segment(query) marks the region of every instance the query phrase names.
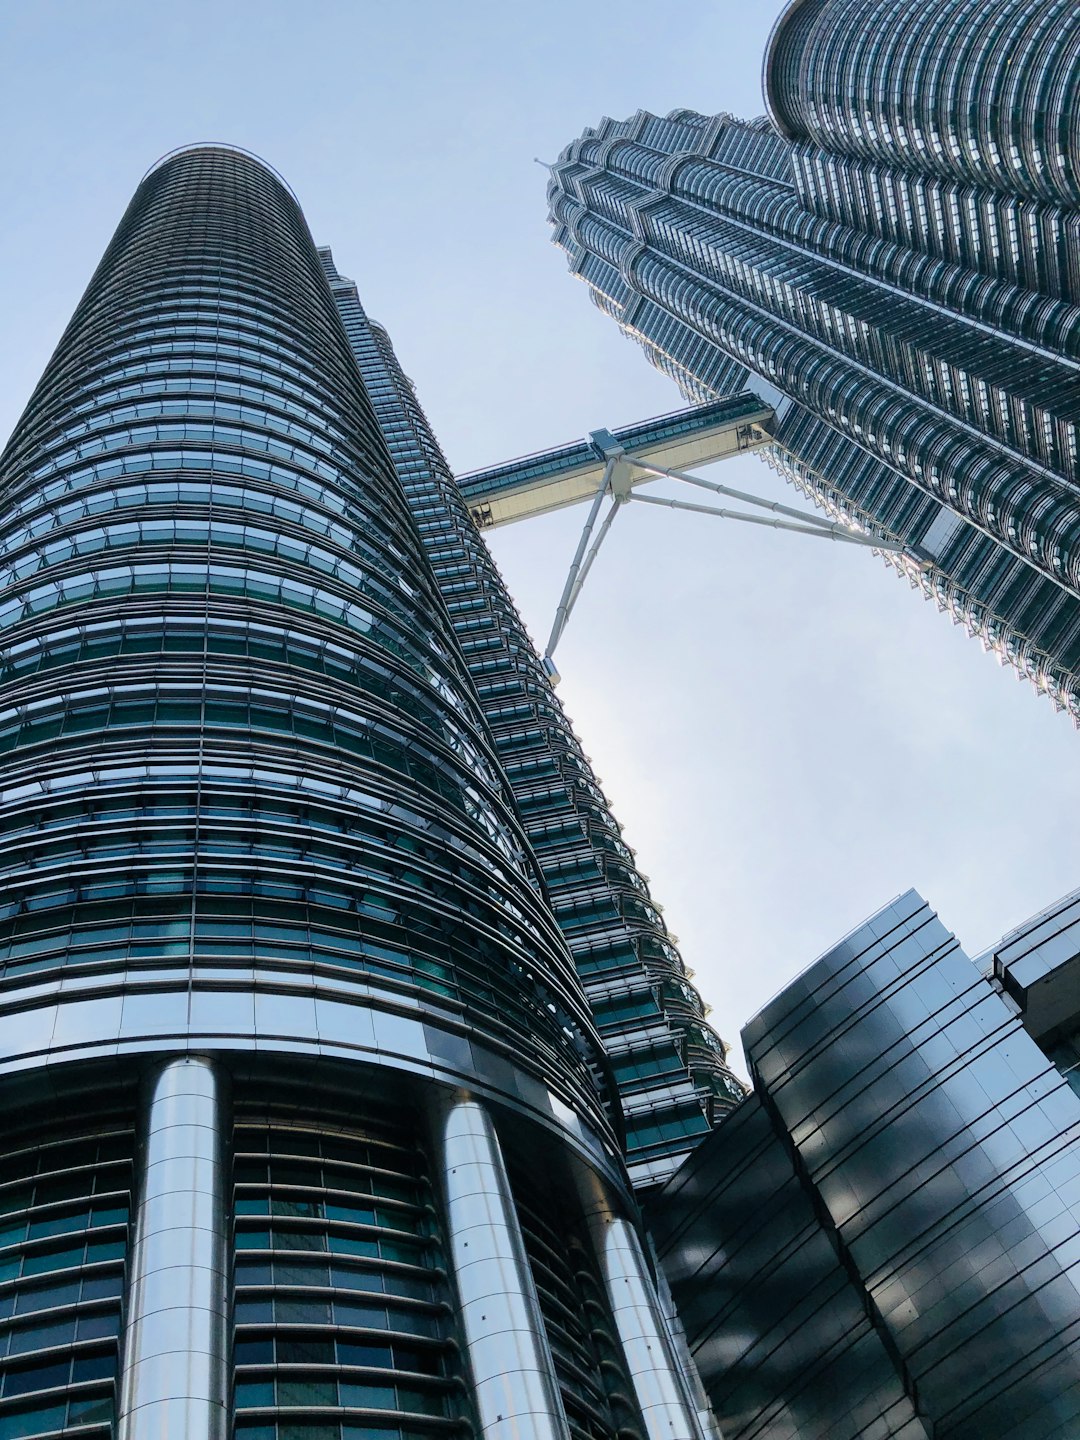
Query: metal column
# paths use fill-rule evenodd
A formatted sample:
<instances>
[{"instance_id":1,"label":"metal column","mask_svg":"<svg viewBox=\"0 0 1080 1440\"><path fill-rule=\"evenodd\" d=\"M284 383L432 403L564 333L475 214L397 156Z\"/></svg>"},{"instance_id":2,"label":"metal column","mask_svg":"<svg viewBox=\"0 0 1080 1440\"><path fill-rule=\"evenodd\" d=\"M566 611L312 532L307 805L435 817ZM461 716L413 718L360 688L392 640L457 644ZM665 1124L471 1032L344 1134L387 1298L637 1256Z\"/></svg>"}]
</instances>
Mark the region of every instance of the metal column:
<instances>
[{"instance_id":1,"label":"metal column","mask_svg":"<svg viewBox=\"0 0 1080 1440\"><path fill-rule=\"evenodd\" d=\"M634 1391L649 1440L705 1440L717 1435L711 1420L700 1417L691 1397L689 1379L683 1375L637 1231L616 1207L599 1176L581 1169L578 1174L578 1188Z\"/></svg>"},{"instance_id":2,"label":"metal column","mask_svg":"<svg viewBox=\"0 0 1080 1440\"><path fill-rule=\"evenodd\" d=\"M172 1058L147 1078L144 1098L137 1205L126 1309L118 1440L226 1440L228 1429L227 1307L228 1297L223 1080L216 1066L202 1057Z\"/></svg>"},{"instance_id":3,"label":"metal column","mask_svg":"<svg viewBox=\"0 0 1080 1440\"><path fill-rule=\"evenodd\" d=\"M436 1118L437 1161L444 1197L447 1240L459 1298L461 1322L474 1384L480 1434L487 1440L567 1440L569 1433L547 1337L496 1133L485 1106L462 1097L446 1103Z\"/></svg>"}]
</instances>

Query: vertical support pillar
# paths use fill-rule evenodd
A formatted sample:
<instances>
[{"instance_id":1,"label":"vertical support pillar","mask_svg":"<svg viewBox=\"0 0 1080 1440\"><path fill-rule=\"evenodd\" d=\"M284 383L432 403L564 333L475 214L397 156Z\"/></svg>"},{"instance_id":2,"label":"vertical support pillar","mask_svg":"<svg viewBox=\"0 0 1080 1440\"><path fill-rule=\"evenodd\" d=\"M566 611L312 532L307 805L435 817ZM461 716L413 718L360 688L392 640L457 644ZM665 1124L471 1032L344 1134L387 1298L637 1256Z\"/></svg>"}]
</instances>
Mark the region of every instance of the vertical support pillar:
<instances>
[{"instance_id":1,"label":"vertical support pillar","mask_svg":"<svg viewBox=\"0 0 1080 1440\"><path fill-rule=\"evenodd\" d=\"M488 1440L568 1440L569 1433L554 1366L500 1148L491 1118L483 1105L466 1097L447 1102L436 1117L437 1162L443 1191L448 1246L455 1277L481 1435Z\"/></svg>"},{"instance_id":2,"label":"vertical support pillar","mask_svg":"<svg viewBox=\"0 0 1080 1440\"><path fill-rule=\"evenodd\" d=\"M704 1440L717 1434L711 1420L704 1422L691 1398L689 1380L682 1371L640 1239L633 1225L620 1212L600 1177L582 1168L578 1173L579 1189L590 1233L631 1380L649 1440Z\"/></svg>"},{"instance_id":3,"label":"vertical support pillar","mask_svg":"<svg viewBox=\"0 0 1080 1440\"><path fill-rule=\"evenodd\" d=\"M228 1303L226 1182L223 1079L216 1065L204 1057L173 1058L154 1070L145 1082L134 1237L126 1303L118 1440L226 1440L228 1429L227 1307Z\"/></svg>"}]
</instances>

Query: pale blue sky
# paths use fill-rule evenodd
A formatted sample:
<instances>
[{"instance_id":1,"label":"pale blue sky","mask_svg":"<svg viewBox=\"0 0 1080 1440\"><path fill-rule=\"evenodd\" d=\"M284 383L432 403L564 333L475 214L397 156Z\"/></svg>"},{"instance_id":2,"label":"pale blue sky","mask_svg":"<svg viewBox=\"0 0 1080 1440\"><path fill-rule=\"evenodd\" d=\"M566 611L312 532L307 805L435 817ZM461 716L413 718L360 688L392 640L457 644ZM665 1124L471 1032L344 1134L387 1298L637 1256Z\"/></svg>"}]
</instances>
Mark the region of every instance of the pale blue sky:
<instances>
[{"instance_id":1,"label":"pale blue sky","mask_svg":"<svg viewBox=\"0 0 1080 1440\"><path fill-rule=\"evenodd\" d=\"M386 324L453 463L463 470L680 405L678 394L591 304L548 240L543 172L536 166L601 116L680 107L759 114L760 55L780 0L752 6L730 0L591 0L590 4L337 0L194 0L173 8L123 0L1 0L0 51L3 55L0 262L0 432L9 432L143 171L164 151L195 140L224 140L256 150L280 170L298 193L318 242L329 243L371 312ZM1080 881L1077 838L1080 735L867 553L645 508L620 518L560 649L563 697L724 1036L828 944L903 888L915 883L973 951ZM582 517L568 512L495 535L493 549L535 635L545 637ZM713 473L730 483L795 497L760 464L748 459Z\"/></svg>"}]
</instances>

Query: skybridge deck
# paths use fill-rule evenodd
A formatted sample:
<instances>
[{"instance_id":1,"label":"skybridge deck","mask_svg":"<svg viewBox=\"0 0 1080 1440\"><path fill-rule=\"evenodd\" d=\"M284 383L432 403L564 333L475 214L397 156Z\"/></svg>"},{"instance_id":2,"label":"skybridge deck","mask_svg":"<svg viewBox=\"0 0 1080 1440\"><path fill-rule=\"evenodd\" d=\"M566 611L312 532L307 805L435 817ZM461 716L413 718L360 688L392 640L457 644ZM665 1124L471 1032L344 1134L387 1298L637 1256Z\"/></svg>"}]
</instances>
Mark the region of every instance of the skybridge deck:
<instances>
[{"instance_id":1,"label":"skybridge deck","mask_svg":"<svg viewBox=\"0 0 1080 1440\"><path fill-rule=\"evenodd\" d=\"M478 524L483 528L499 526L592 499L603 481L608 464L614 462L608 476L613 494L656 479L629 459L666 469L692 470L769 443L768 427L773 415L772 407L751 391L700 406L680 410L610 431L597 429L588 438L457 477L458 483Z\"/></svg>"}]
</instances>

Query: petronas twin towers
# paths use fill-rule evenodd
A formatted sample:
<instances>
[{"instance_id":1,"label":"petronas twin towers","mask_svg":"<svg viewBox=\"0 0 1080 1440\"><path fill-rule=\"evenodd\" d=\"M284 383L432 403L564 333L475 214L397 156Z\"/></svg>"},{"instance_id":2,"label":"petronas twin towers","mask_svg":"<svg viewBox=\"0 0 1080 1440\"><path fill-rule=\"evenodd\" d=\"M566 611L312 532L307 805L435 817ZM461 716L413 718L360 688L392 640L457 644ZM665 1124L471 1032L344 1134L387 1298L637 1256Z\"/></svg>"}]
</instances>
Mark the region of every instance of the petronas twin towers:
<instances>
[{"instance_id":1,"label":"petronas twin towers","mask_svg":"<svg viewBox=\"0 0 1080 1440\"><path fill-rule=\"evenodd\" d=\"M553 690L386 334L309 231L292 192L265 163L237 149L199 146L170 154L145 176L1 459L0 818L6 845L0 900L0 1069L7 1120L0 1159L0 1437L245 1440L714 1440L718 1433L683 1333L739 1350L691 1286L677 1316L644 1234L639 1200L668 1249L685 1199L711 1213L691 1152L737 1156L758 1121ZM760 425L775 464L836 514L893 543L893 559L1078 715L1077 309L1077 26L1060 0L998 0L976 25L970 4L805 0L787 8L765 72L772 124L678 112L590 130L552 169L556 235L596 298L696 400L755 390L758 399L708 412L729 433ZM939 1435L878 1300L863 1300L884 1358L880 1393L821 1435ZM781 1434L733 1402L709 1379L726 1437ZM718 1217L693 1253L735 1252ZM685 1244L668 1268L687 1281ZM734 1211L769 1215L750 1195ZM824 1226L825 1187L809 1209Z\"/></svg>"}]
</instances>

